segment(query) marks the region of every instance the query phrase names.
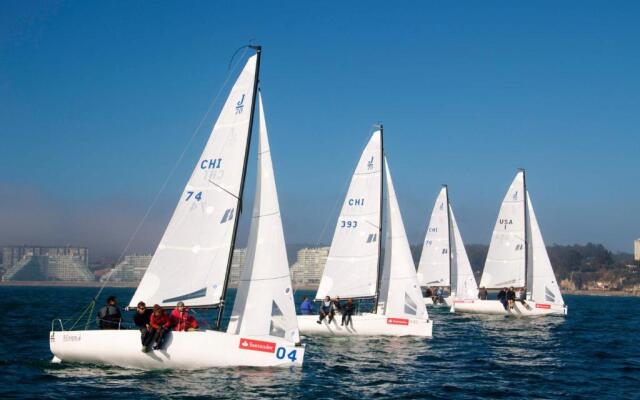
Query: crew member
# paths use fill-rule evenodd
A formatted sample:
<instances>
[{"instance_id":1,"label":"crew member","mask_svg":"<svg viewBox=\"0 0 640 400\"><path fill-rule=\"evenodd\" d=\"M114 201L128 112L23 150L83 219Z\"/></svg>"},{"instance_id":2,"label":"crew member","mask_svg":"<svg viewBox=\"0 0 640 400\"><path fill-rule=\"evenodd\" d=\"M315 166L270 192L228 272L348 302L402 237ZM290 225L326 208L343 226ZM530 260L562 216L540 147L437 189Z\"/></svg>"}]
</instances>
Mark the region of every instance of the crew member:
<instances>
[{"instance_id":1,"label":"crew member","mask_svg":"<svg viewBox=\"0 0 640 400\"><path fill-rule=\"evenodd\" d=\"M312 303L307 296L304 296L302 302L300 306L300 311L302 315L311 315L313 312L313 305Z\"/></svg>"},{"instance_id":2,"label":"crew member","mask_svg":"<svg viewBox=\"0 0 640 400\"><path fill-rule=\"evenodd\" d=\"M153 313L150 319L151 332L153 333L153 342L155 342L153 349L156 350L162 349L163 342L165 337L166 331L169 330L171 323L169 318L166 314L164 310L156 303L153 308ZM148 351L148 348L145 349Z\"/></svg>"},{"instance_id":3,"label":"crew member","mask_svg":"<svg viewBox=\"0 0 640 400\"><path fill-rule=\"evenodd\" d=\"M141 335L141 341L143 348L142 352L147 352L145 351L153 337L151 333L150 319L153 312L153 310L147 308L144 302L140 301L137 306L135 315L133 319L135 325L139 328Z\"/></svg>"},{"instance_id":4,"label":"crew member","mask_svg":"<svg viewBox=\"0 0 640 400\"><path fill-rule=\"evenodd\" d=\"M353 299L349 298L346 303L342 308L342 317L341 326L344 326L346 324L347 328L351 323L352 325L352 317L354 310L354 308Z\"/></svg>"},{"instance_id":5,"label":"crew member","mask_svg":"<svg viewBox=\"0 0 640 400\"><path fill-rule=\"evenodd\" d=\"M97 324L100 329L119 329L122 320L120 308L117 305L117 298L114 296L109 296L106 301L106 305L100 309L97 318Z\"/></svg>"},{"instance_id":6,"label":"crew member","mask_svg":"<svg viewBox=\"0 0 640 400\"><path fill-rule=\"evenodd\" d=\"M335 313L334 306L329 296L325 296L325 297L320 306L319 316L319 320L315 322L319 324L323 321L325 317L328 317L328 323L330 324L333 320Z\"/></svg>"},{"instance_id":7,"label":"crew member","mask_svg":"<svg viewBox=\"0 0 640 400\"><path fill-rule=\"evenodd\" d=\"M195 331L199 329L199 325L196 319L189 313L189 309L185 306L183 302L178 302L175 309L172 312L169 317L171 322L171 325L174 331Z\"/></svg>"}]
</instances>

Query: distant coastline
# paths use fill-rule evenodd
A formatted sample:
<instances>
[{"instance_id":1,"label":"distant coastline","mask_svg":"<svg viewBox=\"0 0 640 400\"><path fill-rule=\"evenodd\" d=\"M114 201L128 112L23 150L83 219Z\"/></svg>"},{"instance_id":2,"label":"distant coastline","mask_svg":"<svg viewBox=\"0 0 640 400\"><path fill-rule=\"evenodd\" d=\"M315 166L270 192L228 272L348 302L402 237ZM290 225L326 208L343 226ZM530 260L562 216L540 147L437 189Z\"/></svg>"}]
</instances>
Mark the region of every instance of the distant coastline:
<instances>
[{"instance_id":1,"label":"distant coastline","mask_svg":"<svg viewBox=\"0 0 640 400\"><path fill-rule=\"evenodd\" d=\"M44 287L101 287L103 283L98 281L13 281L0 281L0 286ZM629 297L640 297L640 291L630 292L632 291L608 290L562 290L562 294L577 295L602 296ZM116 288L136 288L139 282L109 282L105 287ZM317 286L298 286L294 285L294 290L298 290L313 291L317 290Z\"/></svg>"}]
</instances>

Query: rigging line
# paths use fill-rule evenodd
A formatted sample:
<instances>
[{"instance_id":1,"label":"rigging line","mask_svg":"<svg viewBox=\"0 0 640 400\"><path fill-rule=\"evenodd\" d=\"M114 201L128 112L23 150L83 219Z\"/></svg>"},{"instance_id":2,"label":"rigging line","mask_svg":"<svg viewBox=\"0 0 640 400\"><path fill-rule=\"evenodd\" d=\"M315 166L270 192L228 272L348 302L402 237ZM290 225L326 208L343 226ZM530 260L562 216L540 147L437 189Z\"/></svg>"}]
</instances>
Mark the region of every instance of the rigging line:
<instances>
[{"instance_id":1,"label":"rigging line","mask_svg":"<svg viewBox=\"0 0 640 400\"><path fill-rule=\"evenodd\" d=\"M230 192L230 191L219 185L210 179L207 181L212 184L228 194L238 200L240 200L239 197Z\"/></svg>"},{"instance_id":2,"label":"rigging line","mask_svg":"<svg viewBox=\"0 0 640 400\"><path fill-rule=\"evenodd\" d=\"M235 51L234 55L243 48L244 50L235 65L230 65L227 76L217 93L209 105L205 113L191 135L191 136L164 181L127 243L117 260L116 265L120 263L129 248L157 202L160 196L164 191L168 183L186 154L195 138L217 102L224 89L227 85L233 74L244 58L250 46L244 46ZM105 288L111 277L116 266L114 266L97 293L93 300L94 303Z\"/></svg>"}]
</instances>

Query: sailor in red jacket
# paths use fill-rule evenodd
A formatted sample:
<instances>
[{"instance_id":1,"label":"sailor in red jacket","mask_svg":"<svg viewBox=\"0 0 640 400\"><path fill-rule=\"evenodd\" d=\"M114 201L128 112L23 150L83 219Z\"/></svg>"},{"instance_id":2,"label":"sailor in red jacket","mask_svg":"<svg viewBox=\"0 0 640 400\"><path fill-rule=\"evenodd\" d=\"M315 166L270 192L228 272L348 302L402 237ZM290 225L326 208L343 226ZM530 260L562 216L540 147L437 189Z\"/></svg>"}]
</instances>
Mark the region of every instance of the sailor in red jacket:
<instances>
[{"instance_id":1,"label":"sailor in red jacket","mask_svg":"<svg viewBox=\"0 0 640 400\"><path fill-rule=\"evenodd\" d=\"M193 331L198 330L199 326L197 320L193 316L189 314L189 310L185 307L183 302L178 302L176 308L172 312L170 316L171 325L174 331Z\"/></svg>"},{"instance_id":2,"label":"sailor in red jacket","mask_svg":"<svg viewBox=\"0 0 640 400\"><path fill-rule=\"evenodd\" d=\"M155 345L152 349L157 350L162 349L162 345L164 340L166 330L169 330L170 324L170 320L162 308L156 303L153 308L153 313L150 319L151 333L154 339ZM148 347L143 348L143 352L148 352Z\"/></svg>"}]
</instances>

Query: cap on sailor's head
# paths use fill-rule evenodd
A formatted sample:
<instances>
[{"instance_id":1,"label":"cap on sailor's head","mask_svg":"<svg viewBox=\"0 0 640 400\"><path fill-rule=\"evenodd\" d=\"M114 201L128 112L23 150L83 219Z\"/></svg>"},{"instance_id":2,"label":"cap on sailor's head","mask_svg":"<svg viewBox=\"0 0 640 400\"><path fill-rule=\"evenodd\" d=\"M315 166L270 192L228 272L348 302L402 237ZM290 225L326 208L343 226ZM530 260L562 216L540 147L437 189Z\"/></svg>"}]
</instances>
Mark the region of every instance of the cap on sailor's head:
<instances>
[{"instance_id":1,"label":"cap on sailor's head","mask_svg":"<svg viewBox=\"0 0 640 400\"><path fill-rule=\"evenodd\" d=\"M184 306L184 304L181 300L180 302L178 302L176 306L179 307Z\"/></svg>"}]
</instances>

